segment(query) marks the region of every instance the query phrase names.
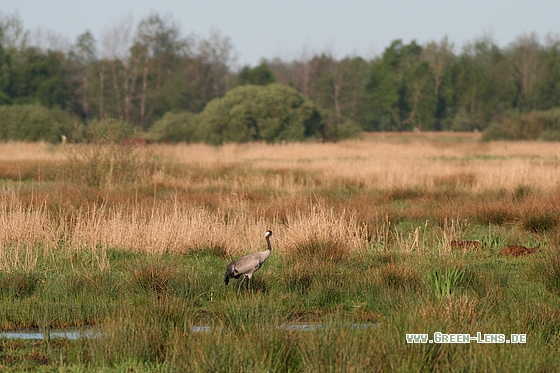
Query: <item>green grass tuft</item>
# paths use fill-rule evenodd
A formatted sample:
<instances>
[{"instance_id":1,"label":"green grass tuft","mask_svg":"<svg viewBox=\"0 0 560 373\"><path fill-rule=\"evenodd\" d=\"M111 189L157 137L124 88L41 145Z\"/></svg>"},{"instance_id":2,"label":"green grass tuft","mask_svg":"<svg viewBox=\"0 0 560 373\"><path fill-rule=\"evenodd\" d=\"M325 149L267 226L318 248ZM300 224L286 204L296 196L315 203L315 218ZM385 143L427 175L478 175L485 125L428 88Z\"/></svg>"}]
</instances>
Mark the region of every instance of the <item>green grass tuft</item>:
<instances>
[{"instance_id":1,"label":"green grass tuft","mask_svg":"<svg viewBox=\"0 0 560 373\"><path fill-rule=\"evenodd\" d=\"M437 299L441 299L452 295L460 284L464 276L464 271L459 268L446 268L443 270L433 269L428 275L425 280L426 285Z\"/></svg>"}]
</instances>

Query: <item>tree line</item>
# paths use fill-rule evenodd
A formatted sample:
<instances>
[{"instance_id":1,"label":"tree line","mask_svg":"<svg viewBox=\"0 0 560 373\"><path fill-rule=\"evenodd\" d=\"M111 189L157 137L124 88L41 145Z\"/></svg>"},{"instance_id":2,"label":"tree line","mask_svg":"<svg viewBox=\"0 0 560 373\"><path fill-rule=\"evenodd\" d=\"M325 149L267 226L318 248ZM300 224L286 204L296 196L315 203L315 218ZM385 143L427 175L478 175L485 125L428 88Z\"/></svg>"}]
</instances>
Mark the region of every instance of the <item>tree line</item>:
<instances>
[{"instance_id":1,"label":"tree line","mask_svg":"<svg viewBox=\"0 0 560 373\"><path fill-rule=\"evenodd\" d=\"M178 22L171 17L152 13L135 24L130 17L108 28L97 39L87 30L67 46L52 37L33 38L33 34L25 29L18 16L0 15L0 106L35 104L69 113L85 124L106 118L116 118L147 132L168 113L201 113L212 100L224 98L231 89L246 85L264 86L274 83L289 85L304 99L317 105L332 127L354 125L366 131L452 130L461 131L486 130L495 124L514 120L530 113L548 111L560 106L560 37L547 36L543 42L536 34L521 35L507 47L498 47L490 37L482 37L459 48L446 38L422 44L395 40L380 55L370 59L355 56L336 59L328 51L287 61L278 58L262 60L260 65L236 68L236 52L230 39L215 29L206 37L182 36Z\"/></svg>"}]
</instances>

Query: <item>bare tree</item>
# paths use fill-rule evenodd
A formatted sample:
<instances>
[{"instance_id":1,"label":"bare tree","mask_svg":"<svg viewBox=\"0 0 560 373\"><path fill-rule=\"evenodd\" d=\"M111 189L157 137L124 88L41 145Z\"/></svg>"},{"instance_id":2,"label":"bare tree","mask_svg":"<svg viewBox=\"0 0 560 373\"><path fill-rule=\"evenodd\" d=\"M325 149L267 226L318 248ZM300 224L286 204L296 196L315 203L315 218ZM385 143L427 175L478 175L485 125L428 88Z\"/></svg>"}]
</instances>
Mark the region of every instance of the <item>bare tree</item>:
<instances>
[{"instance_id":1,"label":"bare tree","mask_svg":"<svg viewBox=\"0 0 560 373\"><path fill-rule=\"evenodd\" d=\"M333 109L338 123L342 123L346 119L353 118L356 113L356 110L365 93L365 78L368 72L368 65L366 61L358 57L347 57L339 61L334 58L330 52L324 52L319 56L315 56L309 63L309 93L310 97L326 108Z\"/></svg>"},{"instance_id":2,"label":"bare tree","mask_svg":"<svg viewBox=\"0 0 560 373\"><path fill-rule=\"evenodd\" d=\"M101 37L102 49L102 56L111 61L111 65L112 81L118 117L124 117L127 121L129 107L130 95L128 77L129 79L130 46L132 38L133 19L131 14L114 25L104 30ZM121 70L124 70L124 80L121 87L121 83L119 78ZM125 97L125 110L123 110L122 97L123 93Z\"/></svg>"},{"instance_id":3,"label":"bare tree","mask_svg":"<svg viewBox=\"0 0 560 373\"><path fill-rule=\"evenodd\" d=\"M105 115L104 107L105 83L105 76L106 64L105 60L102 60L101 63L99 73L99 117L104 119Z\"/></svg>"},{"instance_id":4,"label":"bare tree","mask_svg":"<svg viewBox=\"0 0 560 373\"><path fill-rule=\"evenodd\" d=\"M134 39L135 45L140 54L140 62L142 66L142 88L140 98L140 120L143 125L145 120L147 93L148 95L148 76L151 70L154 70L155 85L154 89L157 91L168 81L167 77L171 75L169 70L175 59L187 51L188 40L180 37L180 32L178 24L174 21L171 16L161 16L157 13L153 13L139 23Z\"/></svg>"},{"instance_id":5,"label":"bare tree","mask_svg":"<svg viewBox=\"0 0 560 373\"><path fill-rule=\"evenodd\" d=\"M423 59L426 60L430 67L434 76L435 90L435 96L438 97L441 84L443 78L452 64L453 62L454 55L453 51L454 47L453 43L450 43L447 36L438 43L434 41L428 43L424 48L422 54Z\"/></svg>"},{"instance_id":6,"label":"bare tree","mask_svg":"<svg viewBox=\"0 0 560 373\"><path fill-rule=\"evenodd\" d=\"M541 70L542 62L540 46L536 34L532 34L524 35L520 37L513 43L511 56L512 62L513 76L519 88L518 108L522 110L528 105L527 109L533 109L535 106L535 95L533 95L533 89L541 74Z\"/></svg>"},{"instance_id":7,"label":"bare tree","mask_svg":"<svg viewBox=\"0 0 560 373\"><path fill-rule=\"evenodd\" d=\"M87 31L78 36L75 44L72 48L70 55L71 59L75 61L81 70L82 80L82 105L86 123L89 122L89 71L93 63L96 59L96 42L91 32Z\"/></svg>"},{"instance_id":8,"label":"bare tree","mask_svg":"<svg viewBox=\"0 0 560 373\"><path fill-rule=\"evenodd\" d=\"M223 35L219 29L211 28L209 38L199 40L196 47L199 58L211 67L214 76L213 83L213 88L215 96L219 96L223 94L229 89L230 83L230 70L236 63L238 55L233 46L230 38Z\"/></svg>"},{"instance_id":9,"label":"bare tree","mask_svg":"<svg viewBox=\"0 0 560 373\"><path fill-rule=\"evenodd\" d=\"M23 24L17 12L12 15L4 15L0 12L0 44L3 48L7 48L22 49L27 45L29 37L29 31L24 30Z\"/></svg>"},{"instance_id":10,"label":"bare tree","mask_svg":"<svg viewBox=\"0 0 560 373\"><path fill-rule=\"evenodd\" d=\"M308 47L304 47L302 51L299 59L292 62L294 73L294 87L299 91L307 98L309 97L310 93L310 59L311 61L310 53Z\"/></svg>"},{"instance_id":11,"label":"bare tree","mask_svg":"<svg viewBox=\"0 0 560 373\"><path fill-rule=\"evenodd\" d=\"M26 42L26 46L34 46L42 50L46 51L51 50L66 53L70 50L71 46L71 41L66 37L61 34L51 30L44 30L39 28L34 31L29 33Z\"/></svg>"}]
</instances>

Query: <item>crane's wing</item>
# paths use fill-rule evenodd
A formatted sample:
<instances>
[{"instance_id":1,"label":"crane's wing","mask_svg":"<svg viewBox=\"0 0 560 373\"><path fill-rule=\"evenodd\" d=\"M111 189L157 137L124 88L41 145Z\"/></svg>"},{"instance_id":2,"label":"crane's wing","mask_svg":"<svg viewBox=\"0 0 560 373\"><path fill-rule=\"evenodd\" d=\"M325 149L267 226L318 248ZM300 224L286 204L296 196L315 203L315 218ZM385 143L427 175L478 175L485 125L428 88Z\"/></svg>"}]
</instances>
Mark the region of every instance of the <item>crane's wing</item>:
<instances>
[{"instance_id":1,"label":"crane's wing","mask_svg":"<svg viewBox=\"0 0 560 373\"><path fill-rule=\"evenodd\" d=\"M255 271L259 269L263 262L267 259L270 254L270 251L263 252L259 252L248 255L241 258L237 260L232 262L228 265L224 279L226 286L231 278L238 278L242 275L248 275L249 278Z\"/></svg>"},{"instance_id":2,"label":"crane's wing","mask_svg":"<svg viewBox=\"0 0 560 373\"><path fill-rule=\"evenodd\" d=\"M259 268L262 263L259 255L257 255L261 253L254 253L239 259L235 264L234 270L241 274L252 273Z\"/></svg>"}]
</instances>

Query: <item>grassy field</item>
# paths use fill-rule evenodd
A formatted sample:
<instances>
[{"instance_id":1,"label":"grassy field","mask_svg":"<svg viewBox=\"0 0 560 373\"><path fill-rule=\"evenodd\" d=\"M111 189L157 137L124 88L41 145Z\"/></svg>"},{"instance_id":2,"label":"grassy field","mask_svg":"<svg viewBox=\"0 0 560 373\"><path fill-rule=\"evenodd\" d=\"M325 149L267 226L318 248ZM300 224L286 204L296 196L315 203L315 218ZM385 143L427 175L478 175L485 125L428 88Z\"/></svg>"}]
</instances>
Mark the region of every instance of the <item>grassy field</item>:
<instances>
[{"instance_id":1,"label":"grassy field","mask_svg":"<svg viewBox=\"0 0 560 373\"><path fill-rule=\"evenodd\" d=\"M369 134L358 140L322 144L164 145L125 147L110 144L64 145L5 143L0 146L0 330L93 328L103 336L93 339L29 341L0 339L0 371L230 372L381 372L560 371L560 144L537 142L480 142L477 134L440 133L436 134ZM253 278L254 292L236 296L237 281L226 287L222 281L227 263L241 255L265 249L264 231L272 229L273 254ZM407 334L427 334L431 340L436 332L477 336L525 334L527 343L407 344ZM540 252L515 258L500 253L508 245L539 246ZM478 247L459 250L452 243L459 240L478 241Z\"/></svg>"}]
</instances>

